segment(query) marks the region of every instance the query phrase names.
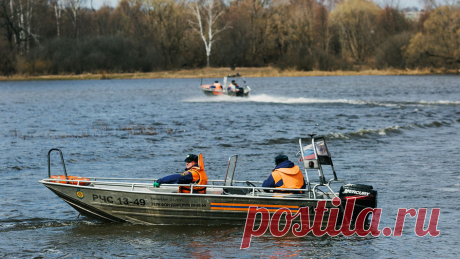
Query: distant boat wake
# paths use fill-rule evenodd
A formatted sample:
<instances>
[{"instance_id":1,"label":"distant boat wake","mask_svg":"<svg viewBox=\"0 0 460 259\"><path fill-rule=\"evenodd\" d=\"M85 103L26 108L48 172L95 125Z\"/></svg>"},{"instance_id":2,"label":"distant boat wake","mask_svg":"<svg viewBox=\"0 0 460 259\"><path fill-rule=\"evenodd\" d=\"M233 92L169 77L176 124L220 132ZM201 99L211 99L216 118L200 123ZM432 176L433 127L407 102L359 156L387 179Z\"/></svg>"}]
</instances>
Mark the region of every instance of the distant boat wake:
<instances>
[{"instance_id":1,"label":"distant boat wake","mask_svg":"<svg viewBox=\"0 0 460 259\"><path fill-rule=\"evenodd\" d=\"M251 96L242 98L238 97L223 96L207 97L207 96L191 98L183 100L183 102L198 103L216 103L220 102L237 103L247 102L262 103L287 104L305 104L338 103L356 105L370 105L391 107L406 106L414 106L437 105L460 105L460 101L446 101L442 100L438 101L420 101L416 102L410 101L369 101L359 100L337 99L322 99L316 98L294 97L272 96L263 94L261 95L251 95Z\"/></svg>"},{"instance_id":2,"label":"distant boat wake","mask_svg":"<svg viewBox=\"0 0 460 259\"><path fill-rule=\"evenodd\" d=\"M185 102L196 102L200 103L225 102L234 103L245 102L268 103L291 104L297 104L320 103L344 103L365 104L365 101L357 101L342 99L335 100L331 99L320 99L299 97L295 97L272 96L263 94L261 95L252 95L248 97L240 98L233 97L227 96L217 96L210 98L205 96L183 100Z\"/></svg>"}]
</instances>

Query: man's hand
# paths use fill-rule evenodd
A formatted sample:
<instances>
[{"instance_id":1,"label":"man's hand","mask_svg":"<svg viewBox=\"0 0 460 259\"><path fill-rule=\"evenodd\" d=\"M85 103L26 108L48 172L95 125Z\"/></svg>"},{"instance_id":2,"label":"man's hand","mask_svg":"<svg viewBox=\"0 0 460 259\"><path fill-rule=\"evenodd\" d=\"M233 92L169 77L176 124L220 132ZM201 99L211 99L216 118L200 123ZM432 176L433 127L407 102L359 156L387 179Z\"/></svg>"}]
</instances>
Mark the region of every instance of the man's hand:
<instances>
[{"instance_id":1,"label":"man's hand","mask_svg":"<svg viewBox=\"0 0 460 259\"><path fill-rule=\"evenodd\" d=\"M160 187L160 185L156 180L153 184L153 187L157 187L156 188Z\"/></svg>"}]
</instances>

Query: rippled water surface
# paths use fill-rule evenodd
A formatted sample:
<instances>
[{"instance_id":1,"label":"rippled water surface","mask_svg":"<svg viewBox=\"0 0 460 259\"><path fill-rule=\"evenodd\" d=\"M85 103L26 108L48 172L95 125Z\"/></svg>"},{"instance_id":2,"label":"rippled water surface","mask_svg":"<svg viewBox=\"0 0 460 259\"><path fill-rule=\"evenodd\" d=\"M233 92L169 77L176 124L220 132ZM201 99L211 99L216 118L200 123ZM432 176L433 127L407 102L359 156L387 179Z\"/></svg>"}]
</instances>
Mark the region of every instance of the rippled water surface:
<instances>
[{"instance_id":1,"label":"rippled water surface","mask_svg":"<svg viewBox=\"0 0 460 259\"><path fill-rule=\"evenodd\" d=\"M0 257L104 257L160 257L164 258L183 257L240 257L269 256L329 258L333 257L396 258L456 257L459 253L460 129L460 81L458 76L351 76L347 77L247 78L253 92L249 98L207 97L199 89L200 79L0 82ZM380 227L394 227L398 208L441 208L441 213L438 225L439 237L417 237L414 232L415 218L407 217L402 237L320 237L308 236L300 238L292 235L276 238L268 234L253 238L250 249L239 250L243 231L243 226L148 226L100 223L84 217L77 217L78 213L37 181L47 176L47 151L53 147L63 150L68 173L72 175L107 177L132 177L155 178L184 170L183 158L188 153L203 153L209 179L223 179L229 155L240 154L235 176L237 180L265 180L273 167L273 157L282 152L296 161L298 139L312 132L326 136L338 176L348 182L370 184L379 192L378 206L383 209ZM62 169L55 154L52 170L58 174ZM314 173L309 178L318 181Z\"/></svg>"}]
</instances>

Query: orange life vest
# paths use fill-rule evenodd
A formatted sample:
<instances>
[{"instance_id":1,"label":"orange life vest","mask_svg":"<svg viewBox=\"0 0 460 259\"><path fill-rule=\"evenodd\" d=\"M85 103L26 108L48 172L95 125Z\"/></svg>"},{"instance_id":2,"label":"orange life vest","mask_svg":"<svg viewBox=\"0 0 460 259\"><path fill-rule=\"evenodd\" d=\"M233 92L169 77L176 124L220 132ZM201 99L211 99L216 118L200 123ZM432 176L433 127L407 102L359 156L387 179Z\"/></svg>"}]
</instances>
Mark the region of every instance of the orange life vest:
<instances>
[{"instance_id":1,"label":"orange life vest","mask_svg":"<svg viewBox=\"0 0 460 259\"><path fill-rule=\"evenodd\" d=\"M90 185L90 182L85 182L85 181L90 181L90 179L76 176L67 176L67 180L65 175L51 175L50 178L55 179L59 179L62 181L52 181L50 182L55 182L65 184L77 185L81 185L85 186ZM81 180L79 181L75 181L76 180ZM74 181L70 181L73 180L75 180ZM86 180L84 181L82 180Z\"/></svg>"},{"instance_id":2,"label":"orange life vest","mask_svg":"<svg viewBox=\"0 0 460 259\"><path fill-rule=\"evenodd\" d=\"M220 83L214 83L213 85L215 86L215 90L222 90L222 87Z\"/></svg>"},{"instance_id":3,"label":"orange life vest","mask_svg":"<svg viewBox=\"0 0 460 259\"><path fill-rule=\"evenodd\" d=\"M272 176L275 182L276 183L277 183L281 180L283 181L283 185L278 187L279 186L275 187L278 188L301 189L303 185L304 187L305 182L303 176L303 175L299 167L295 165L294 167L290 168L280 168L276 169L272 172ZM280 192L284 192L288 193L291 191L284 191L280 190Z\"/></svg>"},{"instance_id":4,"label":"orange life vest","mask_svg":"<svg viewBox=\"0 0 460 259\"><path fill-rule=\"evenodd\" d=\"M199 154L198 162L198 166L194 166L188 170L188 171L192 173L193 179L193 183L195 183L199 185L207 185L207 181L208 179L204 169L203 159L203 155ZM206 187L193 187L193 193L197 193L206 194ZM179 189L179 193L190 193L190 187L186 186L180 186Z\"/></svg>"},{"instance_id":5,"label":"orange life vest","mask_svg":"<svg viewBox=\"0 0 460 259\"><path fill-rule=\"evenodd\" d=\"M219 83L214 83L213 86L215 86L213 93L215 95L223 95L222 88L221 84Z\"/></svg>"}]
</instances>

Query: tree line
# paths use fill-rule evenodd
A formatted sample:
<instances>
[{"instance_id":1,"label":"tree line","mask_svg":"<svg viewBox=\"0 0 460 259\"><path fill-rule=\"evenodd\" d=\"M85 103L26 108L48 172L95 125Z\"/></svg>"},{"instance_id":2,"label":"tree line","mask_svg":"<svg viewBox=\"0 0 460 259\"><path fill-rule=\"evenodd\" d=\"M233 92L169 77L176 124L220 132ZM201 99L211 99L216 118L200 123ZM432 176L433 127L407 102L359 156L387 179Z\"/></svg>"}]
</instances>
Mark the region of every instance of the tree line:
<instances>
[{"instance_id":1,"label":"tree line","mask_svg":"<svg viewBox=\"0 0 460 259\"><path fill-rule=\"evenodd\" d=\"M48 74L134 72L144 72L207 67L255 67L272 66L282 69L333 71L337 70L431 68L458 69L460 61L460 4L453 4L440 6L428 5L417 20L407 19L402 11L392 6L381 7L369 0L348 0L338 1L316 0L211 0L121 0L115 8L104 6L97 10L86 7L84 0L0 0L0 75L23 74L35 75Z\"/></svg>"}]
</instances>

